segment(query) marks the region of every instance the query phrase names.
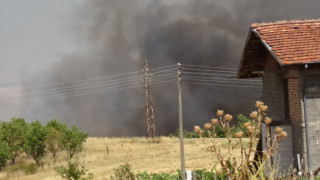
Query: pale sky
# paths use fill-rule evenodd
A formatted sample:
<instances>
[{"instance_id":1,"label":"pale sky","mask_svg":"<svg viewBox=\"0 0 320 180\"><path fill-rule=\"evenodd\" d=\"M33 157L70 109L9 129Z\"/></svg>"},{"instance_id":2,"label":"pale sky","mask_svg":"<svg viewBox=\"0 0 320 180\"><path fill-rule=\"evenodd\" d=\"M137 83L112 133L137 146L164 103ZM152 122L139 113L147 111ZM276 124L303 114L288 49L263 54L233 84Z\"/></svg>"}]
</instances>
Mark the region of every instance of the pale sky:
<instances>
[{"instance_id":1,"label":"pale sky","mask_svg":"<svg viewBox=\"0 0 320 180\"><path fill-rule=\"evenodd\" d=\"M37 74L41 77L41 73L45 73L47 69L51 67L52 63L59 61L64 54L68 54L74 51L76 44L72 35L74 26L73 21L79 7L84 2L81 0L56 0L52 1L30 0L26 1L18 0L0 0L0 25L1 23L0 32L0 87L11 85L19 85L19 80L22 78L31 78Z\"/></svg>"}]
</instances>

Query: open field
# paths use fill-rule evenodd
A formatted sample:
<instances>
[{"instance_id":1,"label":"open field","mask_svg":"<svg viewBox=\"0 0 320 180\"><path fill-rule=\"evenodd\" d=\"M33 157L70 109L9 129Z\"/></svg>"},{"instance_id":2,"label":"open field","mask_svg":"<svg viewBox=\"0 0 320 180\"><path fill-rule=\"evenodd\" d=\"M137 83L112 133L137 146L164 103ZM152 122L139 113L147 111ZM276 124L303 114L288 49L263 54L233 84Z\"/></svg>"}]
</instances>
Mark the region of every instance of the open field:
<instances>
[{"instance_id":1,"label":"open field","mask_svg":"<svg viewBox=\"0 0 320 180\"><path fill-rule=\"evenodd\" d=\"M84 151L77 155L77 157L81 163L85 165L89 172L94 173L94 179L108 179L113 172L113 169L126 162L130 164L135 172L140 171L146 171L154 173L169 173L174 174L180 167L180 160L179 139L177 138L164 137L156 138L154 142L141 137L125 138L94 138L92 137L87 139ZM26 175L22 170L14 171L14 166L8 165L0 174L0 179L18 179L29 180L40 179L51 180L62 179L54 170L54 166L65 164L67 161L65 152L60 152L57 156L57 161L54 163L50 153L42 160L42 167L39 167L36 174L30 175ZM207 151L205 145L201 139L185 139L185 147L186 169L194 170L206 168L211 169L217 162L212 153ZM31 163L35 163L32 159L23 155L17 159L17 164L22 162ZM226 139L217 139L219 146L224 149L226 154L227 149ZM237 148L234 153L240 154ZM109 151L107 153L107 146Z\"/></svg>"}]
</instances>

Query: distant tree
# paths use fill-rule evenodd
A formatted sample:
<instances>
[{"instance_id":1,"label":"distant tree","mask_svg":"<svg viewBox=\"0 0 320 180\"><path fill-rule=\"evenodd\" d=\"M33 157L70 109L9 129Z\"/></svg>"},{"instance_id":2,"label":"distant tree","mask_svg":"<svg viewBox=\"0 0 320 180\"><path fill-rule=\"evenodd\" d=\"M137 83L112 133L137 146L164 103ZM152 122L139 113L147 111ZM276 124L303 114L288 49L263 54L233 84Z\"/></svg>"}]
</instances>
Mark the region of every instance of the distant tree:
<instances>
[{"instance_id":1,"label":"distant tree","mask_svg":"<svg viewBox=\"0 0 320 180\"><path fill-rule=\"evenodd\" d=\"M57 152L60 152L58 151L62 150L62 140L63 134L66 130L67 129L66 126L55 119L53 119L47 123L46 127L48 134L46 142L46 145L48 149L51 153L54 159L55 159Z\"/></svg>"},{"instance_id":2,"label":"distant tree","mask_svg":"<svg viewBox=\"0 0 320 180\"><path fill-rule=\"evenodd\" d=\"M6 144L2 143L0 143L0 170L2 170L2 168L6 165L7 159L8 161L11 157L11 153L9 148Z\"/></svg>"},{"instance_id":3,"label":"distant tree","mask_svg":"<svg viewBox=\"0 0 320 180\"><path fill-rule=\"evenodd\" d=\"M87 133L80 132L77 126L73 126L72 129L69 130L69 129L64 132L62 139L62 146L64 150L66 150L68 155L70 159L77 153L81 152L83 149L84 144L88 135Z\"/></svg>"},{"instance_id":4,"label":"distant tree","mask_svg":"<svg viewBox=\"0 0 320 180\"><path fill-rule=\"evenodd\" d=\"M26 137L27 139L25 146L25 152L34 159L37 165L39 165L41 158L43 158L44 157L46 152L45 150L46 146L45 142L47 138L47 131L45 127L43 127L39 121L38 121L31 123L31 128Z\"/></svg>"},{"instance_id":5,"label":"distant tree","mask_svg":"<svg viewBox=\"0 0 320 180\"><path fill-rule=\"evenodd\" d=\"M56 129L58 131L63 132L67 130L67 129L66 125L61 123L57 120L55 119L53 119L49 121L46 126L48 127L52 127Z\"/></svg>"},{"instance_id":6,"label":"distant tree","mask_svg":"<svg viewBox=\"0 0 320 180\"><path fill-rule=\"evenodd\" d=\"M13 119L9 122L5 122L1 124L1 139L8 147L10 151L11 155L11 161L13 165L15 162L16 157L17 157L22 153L24 149L23 148L25 144L26 140L26 136L28 129L28 128L27 124L24 119L18 118L11 118Z\"/></svg>"}]
</instances>

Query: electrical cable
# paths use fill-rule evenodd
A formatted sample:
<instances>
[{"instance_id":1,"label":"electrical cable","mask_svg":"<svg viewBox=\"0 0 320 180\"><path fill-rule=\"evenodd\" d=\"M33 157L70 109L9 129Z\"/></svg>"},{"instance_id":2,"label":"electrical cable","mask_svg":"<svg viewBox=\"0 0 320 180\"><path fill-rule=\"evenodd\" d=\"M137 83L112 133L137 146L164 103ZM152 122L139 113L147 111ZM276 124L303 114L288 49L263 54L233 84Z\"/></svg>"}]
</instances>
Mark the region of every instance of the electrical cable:
<instances>
[{"instance_id":1,"label":"electrical cable","mask_svg":"<svg viewBox=\"0 0 320 180\"><path fill-rule=\"evenodd\" d=\"M210 70L210 68L213 69L232 69L237 70L237 68L233 68L221 67L210 66L198 65L182 64L180 65L184 66L197 67L209 68Z\"/></svg>"},{"instance_id":2,"label":"electrical cable","mask_svg":"<svg viewBox=\"0 0 320 180\"><path fill-rule=\"evenodd\" d=\"M199 81L212 82L219 82L232 83L236 83L251 84L262 85L262 83L256 82L252 82L236 81L233 80L231 82L230 79L224 80L209 80L203 79L189 78L185 78L182 80L195 80Z\"/></svg>"},{"instance_id":3,"label":"electrical cable","mask_svg":"<svg viewBox=\"0 0 320 180\"><path fill-rule=\"evenodd\" d=\"M183 83L189 84L200 85L207 85L214 86L212 85L219 86L235 87L248 88L259 88L259 89L263 87L253 86L241 86L229 84L215 84L201 83L187 82L184 81Z\"/></svg>"}]
</instances>

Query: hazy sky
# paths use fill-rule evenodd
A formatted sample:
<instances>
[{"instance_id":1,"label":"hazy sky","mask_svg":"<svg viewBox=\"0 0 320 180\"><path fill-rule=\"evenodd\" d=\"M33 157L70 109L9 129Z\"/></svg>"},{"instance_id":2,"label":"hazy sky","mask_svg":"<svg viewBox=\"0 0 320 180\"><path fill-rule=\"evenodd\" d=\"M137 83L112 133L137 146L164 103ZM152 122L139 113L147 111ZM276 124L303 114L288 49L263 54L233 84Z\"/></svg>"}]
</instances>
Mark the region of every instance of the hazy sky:
<instances>
[{"instance_id":1,"label":"hazy sky","mask_svg":"<svg viewBox=\"0 0 320 180\"><path fill-rule=\"evenodd\" d=\"M26 1L16 0L0 0L0 25L1 23L0 32L0 86L11 85L19 85L20 78L34 78L34 74L42 75L40 74L45 72L53 65L51 64L61 60L62 55L71 53L75 48L75 42L73 38L73 25L72 20L76 14L79 7L83 2L82 0L58 0L50 1L30 0Z\"/></svg>"}]
</instances>

